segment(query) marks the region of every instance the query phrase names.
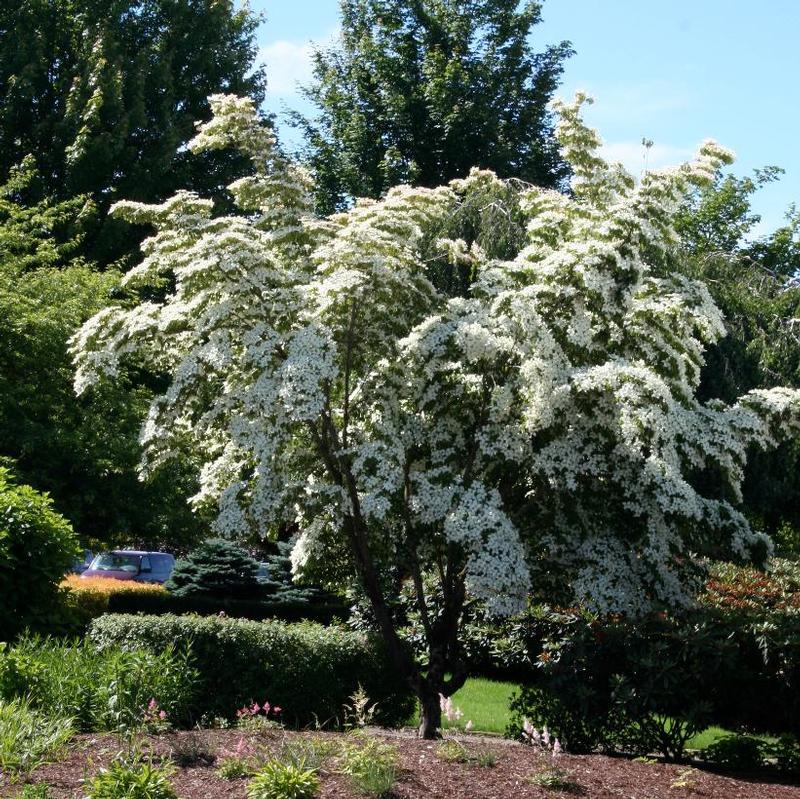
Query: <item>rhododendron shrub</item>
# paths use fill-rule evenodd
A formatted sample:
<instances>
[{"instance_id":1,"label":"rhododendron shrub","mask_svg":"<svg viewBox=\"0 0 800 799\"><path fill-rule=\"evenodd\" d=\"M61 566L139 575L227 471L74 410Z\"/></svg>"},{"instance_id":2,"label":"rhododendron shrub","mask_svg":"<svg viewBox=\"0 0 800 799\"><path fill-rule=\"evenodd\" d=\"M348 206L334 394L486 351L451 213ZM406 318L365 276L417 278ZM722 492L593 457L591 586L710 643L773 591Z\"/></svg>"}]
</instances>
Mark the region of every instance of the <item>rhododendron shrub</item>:
<instances>
[{"instance_id":1,"label":"rhododendron shrub","mask_svg":"<svg viewBox=\"0 0 800 799\"><path fill-rule=\"evenodd\" d=\"M799 424L800 394L786 389L751 391L732 406L695 400L705 348L723 334L722 320L705 287L671 271L674 215L689 188L710 181L730 154L708 141L691 164L645 174L639 182L598 156L599 138L580 121L580 104L560 105L559 141L574 173L571 196L534 188L513 192L492 173L480 171L436 189L402 187L323 220L312 217L310 177L283 157L247 99L215 95L212 116L189 146L195 152L234 146L252 158L253 174L228 186L243 215L213 217L211 202L184 191L157 207L122 201L114 214L157 230L143 245L144 260L124 277L131 290L157 283L175 286L165 298L102 310L73 338L77 392L84 392L132 354L171 379L168 388L154 400L142 432L145 474L182 450L194 450L203 462L197 505L217 504L217 533L231 537L292 522L301 530L292 554L295 570L326 561L356 573L388 645L423 704L422 734L433 735L440 722L439 693L449 697L466 679L457 633L466 595L480 598L494 613L508 614L524 606L535 567L558 568L571 583L576 598L601 611L643 612L652 607L687 605L696 587L696 553L725 552L746 559L763 555L769 544L736 509L748 446L768 447ZM510 255L497 256L477 231L468 239L449 236L461 211L485 195L494 218L522 219L526 237ZM398 640L386 574L390 565L414 584L429 655L422 669ZM445 260L467 281L455 297L431 279ZM433 574L442 602L433 608L423 586ZM720 487L712 496L699 492L700 484Z\"/></svg>"}]
</instances>

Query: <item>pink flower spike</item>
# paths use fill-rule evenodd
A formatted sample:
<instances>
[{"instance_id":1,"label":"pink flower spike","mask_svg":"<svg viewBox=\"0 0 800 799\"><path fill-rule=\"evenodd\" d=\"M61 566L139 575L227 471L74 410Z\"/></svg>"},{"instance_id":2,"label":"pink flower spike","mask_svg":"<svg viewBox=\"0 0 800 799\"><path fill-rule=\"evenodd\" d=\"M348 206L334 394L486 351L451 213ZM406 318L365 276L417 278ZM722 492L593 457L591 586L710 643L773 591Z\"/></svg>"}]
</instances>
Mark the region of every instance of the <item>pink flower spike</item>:
<instances>
[{"instance_id":1,"label":"pink flower spike","mask_svg":"<svg viewBox=\"0 0 800 799\"><path fill-rule=\"evenodd\" d=\"M273 707L273 713L276 715L280 714L282 710L282 708L278 706L274 706L276 707Z\"/></svg>"},{"instance_id":2,"label":"pink flower spike","mask_svg":"<svg viewBox=\"0 0 800 799\"><path fill-rule=\"evenodd\" d=\"M255 715L261 710L260 706L255 702L254 701L250 709L251 714Z\"/></svg>"},{"instance_id":3,"label":"pink flower spike","mask_svg":"<svg viewBox=\"0 0 800 799\"><path fill-rule=\"evenodd\" d=\"M562 752L562 747L558 738L556 738L553 747L552 753L554 757L558 757Z\"/></svg>"},{"instance_id":4,"label":"pink flower spike","mask_svg":"<svg viewBox=\"0 0 800 799\"><path fill-rule=\"evenodd\" d=\"M542 740L545 746L549 746L550 742L550 736L548 730L546 726L544 726L542 733Z\"/></svg>"},{"instance_id":5,"label":"pink flower spike","mask_svg":"<svg viewBox=\"0 0 800 799\"><path fill-rule=\"evenodd\" d=\"M269 702L265 701L262 706L262 708L265 714L268 715L270 711L271 706Z\"/></svg>"},{"instance_id":6,"label":"pink flower spike","mask_svg":"<svg viewBox=\"0 0 800 799\"><path fill-rule=\"evenodd\" d=\"M159 713L159 717L161 720L165 720L167 717L166 711L162 710Z\"/></svg>"},{"instance_id":7,"label":"pink flower spike","mask_svg":"<svg viewBox=\"0 0 800 799\"><path fill-rule=\"evenodd\" d=\"M157 707L157 703L155 699L153 698L152 697L148 704L148 709L152 711L156 709Z\"/></svg>"}]
</instances>

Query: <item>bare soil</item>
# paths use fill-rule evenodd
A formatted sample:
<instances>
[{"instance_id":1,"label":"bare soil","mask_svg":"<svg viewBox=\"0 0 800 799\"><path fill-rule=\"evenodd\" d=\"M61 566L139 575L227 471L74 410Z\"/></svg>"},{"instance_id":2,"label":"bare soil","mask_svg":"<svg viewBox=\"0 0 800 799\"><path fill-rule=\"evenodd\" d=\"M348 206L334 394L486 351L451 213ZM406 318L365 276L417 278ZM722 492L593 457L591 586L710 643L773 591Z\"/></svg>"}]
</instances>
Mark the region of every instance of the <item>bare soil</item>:
<instances>
[{"instance_id":1,"label":"bare soil","mask_svg":"<svg viewBox=\"0 0 800 799\"><path fill-rule=\"evenodd\" d=\"M392 799L517 799L576 796L588 799L677 799L699 797L706 799L800 799L800 786L774 781L778 778L769 774L744 775L723 774L684 765L637 761L598 755L576 756L563 754L556 760L525 745L472 735L461 739L470 757L469 762L450 762L437 757L438 742L421 741L407 735L377 733L379 739L396 747L402 769L391 795ZM172 782L180 799L245 799L246 778L224 780L214 764L238 750L278 753L294 738L318 735L338 746L345 736L335 733L299 733L274 730L255 733L235 730L203 730L141 737L139 745L156 762L172 762L175 751L195 751L202 756L192 765L174 766ZM80 799L85 796L84 782L119 754L120 742L112 735L79 736L58 761L39 767L28 781L48 784L53 799ZM335 754L320 772L322 786L319 796L323 799L356 799L357 795L344 775L337 773ZM530 778L555 765L565 773L570 786L561 790L534 785ZM0 797L15 797L22 788L6 775L0 777ZM489 752L496 758L493 766L479 765L478 756Z\"/></svg>"}]
</instances>

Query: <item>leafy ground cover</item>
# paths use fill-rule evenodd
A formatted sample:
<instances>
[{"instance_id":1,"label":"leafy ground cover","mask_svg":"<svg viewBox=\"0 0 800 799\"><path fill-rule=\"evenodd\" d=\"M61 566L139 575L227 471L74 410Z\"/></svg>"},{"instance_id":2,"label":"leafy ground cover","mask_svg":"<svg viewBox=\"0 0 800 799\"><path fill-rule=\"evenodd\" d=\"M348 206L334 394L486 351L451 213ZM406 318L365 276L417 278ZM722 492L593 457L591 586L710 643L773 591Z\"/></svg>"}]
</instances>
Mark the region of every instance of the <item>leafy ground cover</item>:
<instances>
[{"instance_id":1,"label":"leafy ground cover","mask_svg":"<svg viewBox=\"0 0 800 799\"><path fill-rule=\"evenodd\" d=\"M800 799L800 787L745 775L723 775L698 768L593 755L583 756L562 755L556 760L530 747L501 740L467 736L458 742L464 757L441 757L439 744L402 734L352 735L329 733L292 733L281 730L244 731L231 729L173 733L139 738L138 748L160 775L165 774L179 799L244 799L255 777L267 770L291 775L301 769L313 772L319 786L314 795L323 799L354 799L359 796L379 795L391 781L390 795L395 799L434 799L441 797L540 799L552 796L581 796L587 799L609 799L621 796L652 799L701 796L705 799ZM85 795L86 788L103 769L112 765L121 745L116 735L80 735L58 761L39 767L30 778L38 792L32 795L30 786L11 783L8 776L0 776L0 796L10 799L33 795L56 799L74 799ZM243 769L230 769L230 763L238 758L243 764ZM378 768L391 760L392 768ZM193 750L203 756L187 757Z\"/></svg>"}]
</instances>

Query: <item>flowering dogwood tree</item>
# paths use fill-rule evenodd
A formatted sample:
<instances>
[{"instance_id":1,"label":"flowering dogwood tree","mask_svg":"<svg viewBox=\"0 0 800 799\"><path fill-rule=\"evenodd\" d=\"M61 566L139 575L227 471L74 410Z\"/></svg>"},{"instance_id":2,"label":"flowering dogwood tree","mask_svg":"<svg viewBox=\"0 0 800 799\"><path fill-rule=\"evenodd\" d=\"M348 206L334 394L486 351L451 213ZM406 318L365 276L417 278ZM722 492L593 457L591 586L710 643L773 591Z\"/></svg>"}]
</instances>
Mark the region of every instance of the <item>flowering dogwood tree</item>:
<instances>
[{"instance_id":1,"label":"flowering dogwood tree","mask_svg":"<svg viewBox=\"0 0 800 799\"><path fill-rule=\"evenodd\" d=\"M157 207L122 201L113 213L157 230L144 245L144 260L124 277L132 289L159 279L174 287L163 300L104 309L73 338L78 393L117 370L133 353L170 378L168 388L154 400L142 432L145 473L189 447L204 463L196 504L216 503L218 533L230 537L292 521L300 531L293 551L294 568L329 559L353 566L392 655L422 703L422 735L433 736L440 723L440 694L450 696L466 679L458 632L466 595L480 598L495 613L508 614L524 606L535 561L555 564L570 580L576 597L601 611L639 612L691 602L698 553L729 553L744 559L764 555L770 543L735 509L748 445L770 446L799 423L800 393L784 389L751 392L731 406L695 400L705 347L723 334L722 319L704 287L672 272L673 214L691 185L710 181L730 154L708 141L690 165L645 174L639 183L598 156L599 139L580 119L581 98L560 107L559 141L575 173L571 196L529 187L497 212L523 219L528 232L509 259L497 259L481 243L447 236L462 209L478 198L511 196L497 176L480 170L439 189L394 188L380 201L359 202L349 211L321 220L311 216L310 177L283 156L247 99L215 95L212 120L200 126L191 150L237 147L252 159L253 173L228 187L244 214L214 218L210 202L184 191ZM385 571L392 564L412 583L429 653L423 669L398 638ZM444 257L469 277L465 291L451 297L431 280L431 262ZM441 602L434 611L425 587L433 583ZM700 493L700 485L715 485L716 494Z\"/></svg>"}]
</instances>

